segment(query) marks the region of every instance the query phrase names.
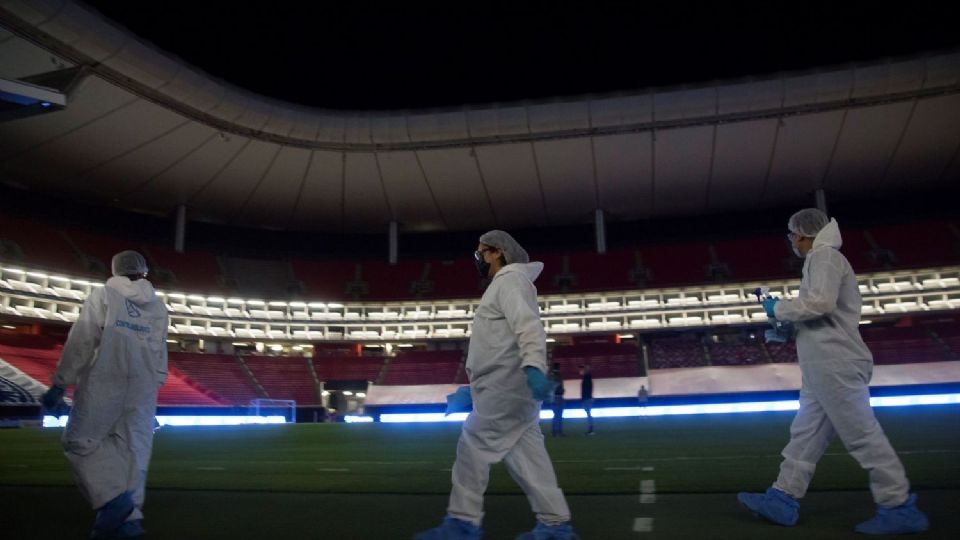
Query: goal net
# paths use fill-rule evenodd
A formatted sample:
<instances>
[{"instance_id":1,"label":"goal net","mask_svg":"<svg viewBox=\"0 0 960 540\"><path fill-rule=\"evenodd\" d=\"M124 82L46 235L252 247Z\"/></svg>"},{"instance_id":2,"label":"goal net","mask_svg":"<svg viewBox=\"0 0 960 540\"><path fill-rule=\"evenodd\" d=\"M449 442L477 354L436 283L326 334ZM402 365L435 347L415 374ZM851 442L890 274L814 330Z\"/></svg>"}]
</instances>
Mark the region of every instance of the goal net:
<instances>
[{"instance_id":1,"label":"goal net","mask_svg":"<svg viewBox=\"0 0 960 540\"><path fill-rule=\"evenodd\" d=\"M282 416L285 422L296 422L296 400L285 400L261 398L250 400L248 410L249 416L264 417L271 417Z\"/></svg>"}]
</instances>

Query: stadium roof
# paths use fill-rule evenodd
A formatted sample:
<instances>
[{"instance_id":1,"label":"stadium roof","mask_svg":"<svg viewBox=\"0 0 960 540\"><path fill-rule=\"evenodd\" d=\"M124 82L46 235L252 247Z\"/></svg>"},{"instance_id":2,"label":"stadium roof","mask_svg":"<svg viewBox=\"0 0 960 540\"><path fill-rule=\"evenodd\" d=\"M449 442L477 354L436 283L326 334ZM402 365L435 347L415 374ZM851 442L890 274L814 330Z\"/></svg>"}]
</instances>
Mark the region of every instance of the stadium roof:
<instances>
[{"instance_id":1,"label":"stadium roof","mask_svg":"<svg viewBox=\"0 0 960 540\"><path fill-rule=\"evenodd\" d=\"M812 191L823 188L832 201L956 185L960 170L960 52L951 50L808 69L677 85L612 91L611 82L597 82L604 93L550 98L521 84L535 99L424 109L350 111L312 107L258 94L212 75L136 35L87 6L70 2L22 3L0 2L0 77L51 87L68 95L64 110L0 122L0 178L4 183L42 193L163 216L184 204L194 220L285 230L381 232L394 220L407 232L532 227L588 223L598 207L616 221L698 215L811 202ZM301 69L334 77L321 58ZM263 66L250 61L253 74ZM440 42L436 54L448 54Z\"/></svg>"},{"instance_id":2,"label":"stadium roof","mask_svg":"<svg viewBox=\"0 0 960 540\"><path fill-rule=\"evenodd\" d=\"M262 4L216 1L123 2L90 0L95 9L141 38L216 77L256 93L299 104L339 110L386 110L447 107L641 89L818 68L944 49L960 45L950 8L943 4L921 2L900 10L878 10L873 2L805 2L800 10L782 2L729 3L677 0L671 2L490 0L475 9L439 9L435 3L354 1L350 2L278 3L266 11Z\"/></svg>"}]
</instances>

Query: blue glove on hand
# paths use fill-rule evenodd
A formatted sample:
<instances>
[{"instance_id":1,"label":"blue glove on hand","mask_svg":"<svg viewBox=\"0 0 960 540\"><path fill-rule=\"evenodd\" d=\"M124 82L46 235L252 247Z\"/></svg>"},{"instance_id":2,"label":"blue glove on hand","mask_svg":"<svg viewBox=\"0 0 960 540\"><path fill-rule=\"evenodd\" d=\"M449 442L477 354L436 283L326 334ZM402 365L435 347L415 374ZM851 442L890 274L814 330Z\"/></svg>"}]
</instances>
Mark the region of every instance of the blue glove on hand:
<instances>
[{"instance_id":1,"label":"blue glove on hand","mask_svg":"<svg viewBox=\"0 0 960 540\"><path fill-rule=\"evenodd\" d=\"M62 401L65 389L59 386L53 385L41 396L41 402L44 408L52 411Z\"/></svg>"},{"instance_id":2,"label":"blue glove on hand","mask_svg":"<svg viewBox=\"0 0 960 540\"><path fill-rule=\"evenodd\" d=\"M793 335L793 326L791 322L775 321L770 321L772 328L765 331L764 336L766 343L784 343L790 339Z\"/></svg>"},{"instance_id":3,"label":"blue glove on hand","mask_svg":"<svg viewBox=\"0 0 960 540\"><path fill-rule=\"evenodd\" d=\"M527 384L533 394L534 399L541 401L547 401L553 396L554 384L548 380L544 373L538 369L532 366L528 366L523 368L527 378Z\"/></svg>"},{"instance_id":4,"label":"blue glove on hand","mask_svg":"<svg viewBox=\"0 0 960 540\"><path fill-rule=\"evenodd\" d=\"M470 386L462 386L453 393L447 395L447 406L444 414L447 415L458 412L467 412L472 410L472 399Z\"/></svg>"},{"instance_id":5,"label":"blue glove on hand","mask_svg":"<svg viewBox=\"0 0 960 540\"><path fill-rule=\"evenodd\" d=\"M764 309L766 313L769 318L776 318L774 308L779 299L775 297L768 297L763 300L762 304Z\"/></svg>"}]
</instances>

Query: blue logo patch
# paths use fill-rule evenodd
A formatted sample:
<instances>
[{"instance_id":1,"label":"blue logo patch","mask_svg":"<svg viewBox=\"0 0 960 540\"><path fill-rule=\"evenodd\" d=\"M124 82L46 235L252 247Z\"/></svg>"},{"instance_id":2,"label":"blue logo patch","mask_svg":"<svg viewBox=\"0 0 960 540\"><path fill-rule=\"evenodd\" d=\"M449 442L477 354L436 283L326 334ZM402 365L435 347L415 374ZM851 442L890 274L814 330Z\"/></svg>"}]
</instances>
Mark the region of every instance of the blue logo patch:
<instances>
[{"instance_id":1,"label":"blue logo patch","mask_svg":"<svg viewBox=\"0 0 960 540\"><path fill-rule=\"evenodd\" d=\"M132 323L118 318L115 322L115 327L120 328L125 328L133 331L139 333L150 333L152 329L148 326L145 326Z\"/></svg>"},{"instance_id":2,"label":"blue logo patch","mask_svg":"<svg viewBox=\"0 0 960 540\"><path fill-rule=\"evenodd\" d=\"M133 318L137 318L141 317L141 313L139 309L129 299L125 300L127 312L129 316Z\"/></svg>"}]
</instances>

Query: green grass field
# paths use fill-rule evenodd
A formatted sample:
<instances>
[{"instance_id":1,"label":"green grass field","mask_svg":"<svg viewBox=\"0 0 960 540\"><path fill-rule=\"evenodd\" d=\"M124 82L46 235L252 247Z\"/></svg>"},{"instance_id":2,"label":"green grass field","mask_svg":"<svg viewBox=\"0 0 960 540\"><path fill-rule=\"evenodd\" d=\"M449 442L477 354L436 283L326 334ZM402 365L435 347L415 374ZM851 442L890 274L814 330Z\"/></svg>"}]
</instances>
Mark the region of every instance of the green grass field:
<instances>
[{"instance_id":1,"label":"green grass field","mask_svg":"<svg viewBox=\"0 0 960 540\"><path fill-rule=\"evenodd\" d=\"M149 478L145 525L151 538L405 538L438 522L443 516L460 425L322 424L312 425L183 428L165 427L157 433ZM569 499L576 527L583 539L617 538L852 538L852 526L873 513L866 475L836 442L821 462L809 495L801 503L801 522L791 530L764 524L738 507L734 495L739 490L763 490L774 479L793 413L746 414L597 420L597 436L584 436L584 421L566 421L567 437L546 440L562 486ZM84 538L94 515L78 494L59 445L60 430L18 429L0 431L0 516L5 538ZM899 454L933 524L925 538L956 538L960 530L960 406L878 409L876 413ZM510 538L534 524L527 502L501 465L493 469L487 501L487 539ZM640 504L640 480L655 481L656 501ZM633 532L634 519L653 517L653 532Z\"/></svg>"}]
</instances>

